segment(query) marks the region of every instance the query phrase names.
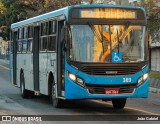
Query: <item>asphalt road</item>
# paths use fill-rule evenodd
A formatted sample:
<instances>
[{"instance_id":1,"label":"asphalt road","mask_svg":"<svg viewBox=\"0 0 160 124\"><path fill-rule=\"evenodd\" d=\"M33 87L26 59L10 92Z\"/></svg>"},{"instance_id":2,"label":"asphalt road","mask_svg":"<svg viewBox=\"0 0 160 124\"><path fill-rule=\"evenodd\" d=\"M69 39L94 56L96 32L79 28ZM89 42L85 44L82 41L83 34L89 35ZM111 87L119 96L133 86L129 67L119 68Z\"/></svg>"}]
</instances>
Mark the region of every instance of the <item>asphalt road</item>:
<instances>
[{"instance_id":1,"label":"asphalt road","mask_svg":"<svg viewBox=\"0 0 160 124\"><path fill-rule=\"evenodd\" d=\"M149 93L149 98L145 99L128 99L127 102L126 107L122 110L114 110L112 106L111 102L104 102L100 100L85 100L71 101L66 103L65 107L61 109L53 108L50 102L49 101L48 97L44 96L37 97L28 99L23 99L20 95L20 89L12 85L9 78L9 72L8 65L6 64L0 63L0 115L55 115L53 116L49 116L50 118L54 120L54 117L59 118L57 123L60 123L60 121L67 123L69 121L79 121L83 120L83 123L94 123L98 123L100 122L96 122L101 120L101 123L116 123L113 121L118 121L120 124L119 120L128 120L127 124L128 123L133 123L128 121L133 121L140 122L135 120L138 117L151 117L149 116L155 117L159 116L159 121L160 119L160 95L158 94ZM143 121L140 123L149 123L152 121ZM158 124L158 120L151 123L156 123ZM40 122L32 122L35 123L42 123ZM106 121L108 120L113 120L111 121ZM68 123L72 123L74 122L70 122ZM69 118L68 120L66 119ZM47 122L50 123L52 122Z\"/></svg>"}]
</instances>

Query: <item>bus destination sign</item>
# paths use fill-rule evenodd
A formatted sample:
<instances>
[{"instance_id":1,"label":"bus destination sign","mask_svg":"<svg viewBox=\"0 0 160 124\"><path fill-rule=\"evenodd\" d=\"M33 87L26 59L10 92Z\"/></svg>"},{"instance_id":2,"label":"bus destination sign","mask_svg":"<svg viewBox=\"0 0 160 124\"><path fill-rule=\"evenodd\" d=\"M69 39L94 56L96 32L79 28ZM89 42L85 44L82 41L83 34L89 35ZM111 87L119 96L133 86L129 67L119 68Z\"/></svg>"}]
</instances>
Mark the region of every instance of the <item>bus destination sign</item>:
<instances>
[{"instance_id":1,"label":"bus destination sign","mask_svg":"<svg viewBox=\"0 0 160 124\"><path fill-rule=\"evenodd\" d=\"M116 19L135 19L137 18L136 11L128 9L114 8L91 8L87 9L84 9L80 10L80 14L81 18L101 18Z\"/></svg>"}]
</instances>

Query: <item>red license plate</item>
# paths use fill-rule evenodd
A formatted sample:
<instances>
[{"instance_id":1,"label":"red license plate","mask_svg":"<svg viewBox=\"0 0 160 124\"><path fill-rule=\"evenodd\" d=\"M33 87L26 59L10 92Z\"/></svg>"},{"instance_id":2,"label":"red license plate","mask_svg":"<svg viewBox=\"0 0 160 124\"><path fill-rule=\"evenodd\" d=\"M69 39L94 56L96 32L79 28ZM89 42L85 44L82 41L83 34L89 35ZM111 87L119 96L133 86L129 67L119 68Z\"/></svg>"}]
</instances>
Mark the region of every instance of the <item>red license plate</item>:
<instances>
[{"instance_id":1,"label":"red license plate","mask_svg":"<svg viewBox=\"0 0 160 124\"><path fill-rule=\"evenodd\" d=\"M119 88L108 88L106 89L105 90L105 94L119 94Z\"/></svg>"}]
</instances>

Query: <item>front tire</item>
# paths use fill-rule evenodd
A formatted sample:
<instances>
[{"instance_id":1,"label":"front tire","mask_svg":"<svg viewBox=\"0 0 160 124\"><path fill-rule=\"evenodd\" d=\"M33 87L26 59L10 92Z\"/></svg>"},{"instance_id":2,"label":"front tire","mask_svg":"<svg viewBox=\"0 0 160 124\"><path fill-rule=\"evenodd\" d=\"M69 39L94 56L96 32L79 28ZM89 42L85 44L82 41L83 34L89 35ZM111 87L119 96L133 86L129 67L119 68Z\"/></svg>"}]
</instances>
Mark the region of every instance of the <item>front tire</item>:
<instances>
[{"instance_id":1,"label":"front tire","mask_svg":"<svg viewBox=\"0 0 160 124\"><path fill-rule=\"evenodd\" d=\"M126 102L126 98L123 98L119 99L112 99L112 102L114 109L123 109L125 106Z\"/></svg>"},{"instance_id":2,"label":"front tire","mask_svg":"<svg viewBox=\"0 0 160 124\"><path fill-rule=\"evenodd\" d=\"M62 108L64 104L64 100L60 99L56 97L56 90L55 85L56 84L52 83L51 94L51 99L52 103L55 108Z\"/></svg>"}]
</instances>

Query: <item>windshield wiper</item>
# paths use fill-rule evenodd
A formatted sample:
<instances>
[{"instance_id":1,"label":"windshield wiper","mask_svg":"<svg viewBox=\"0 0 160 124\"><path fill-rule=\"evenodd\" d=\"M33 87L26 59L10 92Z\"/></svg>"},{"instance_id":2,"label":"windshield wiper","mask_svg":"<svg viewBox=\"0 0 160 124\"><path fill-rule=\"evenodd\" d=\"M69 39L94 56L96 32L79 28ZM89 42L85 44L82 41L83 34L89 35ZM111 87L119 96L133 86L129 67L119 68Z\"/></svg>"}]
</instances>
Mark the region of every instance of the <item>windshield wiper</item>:
<instances>
[{"instance_id":1,"label":"windshield wiper","mask_svg":"<svg viewBox=\"0 0 160 124\"><path fill-rule=\"evenodd\" d=\"M98 28L98 32L92 23L89 22L87 22L89 26L94 33L97 39L101 43L102 43L102 49L104 54L104 38L103 38L103 29L102 29L102 32L100 32L99 28ZM99 35L99 34L101 34ZM100 36L100 35L102 35ZM102 25L101 26L102 26Z\"/></svg>"},{"instance_id":2,"label":"windshield wiper","mask_svg":"<svg viewBox=\"0 0 160 124\"><path fill-rule=\"evenodd\" d=\"M98 33L96 29L92 23L88 22L87 23L91 29L94 33L98 41L102 43L103 42L102 37L101 39L99 34L102 34L100 32Z\"/></svg>"}]
</instances>

